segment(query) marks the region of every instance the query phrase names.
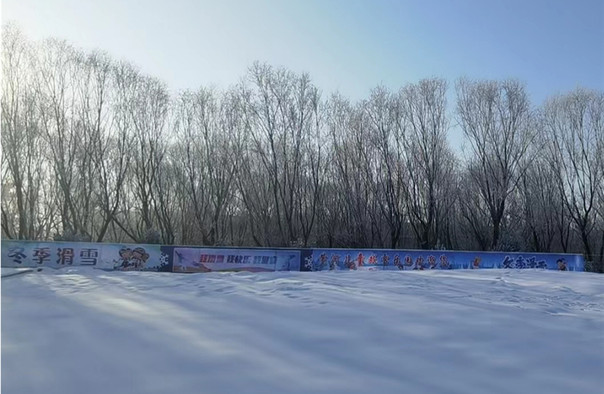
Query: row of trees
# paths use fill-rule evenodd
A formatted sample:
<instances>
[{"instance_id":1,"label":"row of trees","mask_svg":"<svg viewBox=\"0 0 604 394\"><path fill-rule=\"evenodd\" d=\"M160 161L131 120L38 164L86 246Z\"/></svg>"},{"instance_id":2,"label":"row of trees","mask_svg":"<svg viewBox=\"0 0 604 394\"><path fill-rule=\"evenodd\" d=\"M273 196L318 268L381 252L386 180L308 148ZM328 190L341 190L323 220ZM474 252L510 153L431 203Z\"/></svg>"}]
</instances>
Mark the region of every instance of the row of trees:
<instances>
[{"instance_id":1,"label":"row of trees","mask_svg":"<svg viewBox=\"0 0 604 394\"><path fill-rule=\"evenodd\" d=\"M13 25L3 28L2 79L2 234L3 238L154 242L173 244L421 248L582 252L602 272L604 248L604 93L583 89L552 97L541 108L532 107L524 85L516 81L477 81L462 79L455 84L456 101L451 107L447 101L448 83L441 79L425 79L396 91L378 86L367 99L355 103L337 94L325 97L306 75L255 63L240 84L224 91L206 88L172 94L163 82L145 75L128 63L117 62L102 52L85 53L61 41L30 42ZM447 133L453 124L460 125L468 149L462 153L452 150Z\"/></svg>"}]
</instances>

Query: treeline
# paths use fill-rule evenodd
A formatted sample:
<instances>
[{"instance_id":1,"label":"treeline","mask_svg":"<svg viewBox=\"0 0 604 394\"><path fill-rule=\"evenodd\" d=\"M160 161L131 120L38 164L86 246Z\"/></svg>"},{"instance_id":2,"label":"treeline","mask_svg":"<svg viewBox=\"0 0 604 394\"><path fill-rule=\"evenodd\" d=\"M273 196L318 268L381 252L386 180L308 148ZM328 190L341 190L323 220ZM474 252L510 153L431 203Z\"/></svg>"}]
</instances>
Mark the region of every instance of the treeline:
<instances>
[{"instance_id":1,"label":"treeline","mask_svg":"<svg viewBox=\"0 0 604 394\"><path fill-rule=\"evenodd\" d=\"M163 82L101 52L83 52L60 40L29 41L12 25L2 28L2 238L39 240L46 239L217 245L349 247L555 251L584 253L594 270L602 271L604 250L604 92L580 89L549 98L541 108L531 105L525 86L517 81L478 81L462 79L455 82L456 103L447 103L448 83L441 79L427 79L393 90L379 86L365 99L355 103L337 94L325 96L307 76L256 62L239 85L223 90L205 88L173 94ZM446 136L454 123L463 131L467 149L462 153L452 149Z\"/></svg>"}]
</instances>

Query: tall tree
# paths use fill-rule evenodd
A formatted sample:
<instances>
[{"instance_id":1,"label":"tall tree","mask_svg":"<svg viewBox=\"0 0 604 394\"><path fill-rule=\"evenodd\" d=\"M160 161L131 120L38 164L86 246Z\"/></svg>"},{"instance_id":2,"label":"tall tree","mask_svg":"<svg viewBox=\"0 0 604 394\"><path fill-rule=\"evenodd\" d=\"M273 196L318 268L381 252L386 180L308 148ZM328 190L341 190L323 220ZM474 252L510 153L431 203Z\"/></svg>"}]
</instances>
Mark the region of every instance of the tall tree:
<instances>
[{"instance_id":1,"label":"tall tree","mask_svg":"<svg viewBox=\"0 0 604 394\"><path fill-rule=\"evenodd\" d=\"M359 121L355 123L358 130L352 132L359 150L366 186L371 192L371 198L379 209L379 217L375 217L371 220L376 223L383 222L387 225L389 236L388 247L396 248L402 235L404 218L404 213L403 195L407 186L403 175L404 167L404 157L405 120L401 119L404 115L400 107L400 103L393 94L383 87L378 87L371 92L370 98L361 104ZM377 232L382 245L381 237Z\"/></svg>"},{"instance_id":2,"label":"tall tree","mask_svg":"<svg viewBox=\"0 0 604 394\"><path fill-rule=\"evenodd\" d=\"M354 247L365 247L372 246L376 237L374 220L380 215L374 209L371 196L372 192L368 183L367 174L364 163L369 155L365 152L369 147L363 133L363 128L357 124L362 120L359 109L353 107L351 103L340 95L334 95L329 102L328 130L330 142L330 165L328 173L329 185L328 190L331 194L325 200L328 205L324 206L322 210L326 221L322 226L329 239L330 244L341 246L350 245Z\"/></svg>"},{"instance_id":3,"label":"tall tree","mask_svg":"<svg viewBox=\"0 0 604 394\"><path fill-rule=\"evenodd\" d=\"M472 182L472 188L475 189L490 220L491 234L488 248L493 250L498 248L501 235L502 222L504 218L508 198L515 190L527 166L527 153L535 138L535 132L531 127L531 114L529 100L523 85L517 81L507 80L502 82L494 81L473 81L462 79L457 82L457 111L459 122L471 148L472 155L469 159L468 174Z\"/></svg>"},{"instance_id":4,"label":"tall tree","mask_svg":"<svg viewBox=\"0 0 604 394\"><path fill-rule=\"evenodd\" d=\"M47 145L50 164L53 175L57 182L55 195L60 215L60 238L75 239L90 239L94 218L92 206L94 182L92 162L88 153L91 149L91 141L86 131L82 116L83 99L81 86L83 79L82 54L64 41L50 39L43 42L35 49L38 54L35 59L34 88L38 101L41 128Z\"/></svg>"},{"instance_id":5,"label":"tall tree","mask_svg":"<svg viewBox=\"0 0 604 394\"><path fill-rule=\"evenodd\" d=\"M582 89L578 89L570 93L550 99L544 106L542 114L543 120L542 137L547 146L550 165L555 174L555 179L561 193L563 203L582 241L587 260L592 262L594 252L592 233L597 223L598 195L604 187L604 173L602 169L601 141L604 130L604 93ZM598 262L596 270L602 273L603 267Z\"/></svg>"},{"instance_id":6,"label":"tall tree","mask_svg":"<svg viewBox=\"0 0 604 394\"><path fill-rule=\"evenodd\" d=\"M1 99L2 155L2 203L1 207L3 236L20 239L36 239L49 236L52 218L54 214L54 205L49 199L51 185L45 179L50 178L44 163L44 140L40 124L39 98L33 87L32 50L30 45L17 27L13 25L5 25L2 30L2 95Z\"/></svg>"},{"instance_id":7,"label":"tall tree","mask_svg":"<svg viewBox=\"0 0 604 394\"><path fill-rule=\"evenodd\" d=\"M430 79L406 86L401 92L401 97L405 120L408 124L406 138L404 139L407 183L405 198L410 221L420 247L424 249L434 249L439 242L440 226L451 209L453 201L449 198L453 192L452 181L456 162L447 142L449 123L447 116L446 81L438 79Z\"/></svg>"},{"instance_id":8,"label":"tall tree","mask_svg":"<svg viewBox=\"0 0 604 394\"><path fill-rule=\"evenodd\" d=\"M312 218L316 209L316 203L307 204L312 219L303 223L305 215L300 216L300 200L304 201L302 184L306 175L318 168L319 162L308 162L320 160L320 155L306 156L304 147L320 126L319 122L320 95L318 90L311 82L307 74L297 75L285 69L274 69L267 65L256 63L250 68L249 75L250 85L245 95L249 99L244 109L254 156L262 165L268 177L273 198L274 215L280 238L280 245L290 245L304 242L304 234L309 233L308 229L303 231L303 227L315 222ZM310 186L318 193L317 183L310 182Z\"/></svg>"}]
</instances>

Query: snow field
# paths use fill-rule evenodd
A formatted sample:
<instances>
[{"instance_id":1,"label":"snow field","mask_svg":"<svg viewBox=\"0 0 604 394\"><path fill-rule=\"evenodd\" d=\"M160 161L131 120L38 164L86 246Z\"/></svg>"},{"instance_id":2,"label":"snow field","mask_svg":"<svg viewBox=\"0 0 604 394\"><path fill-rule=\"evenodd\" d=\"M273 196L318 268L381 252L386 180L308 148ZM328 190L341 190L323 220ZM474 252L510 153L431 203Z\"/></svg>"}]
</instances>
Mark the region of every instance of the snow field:
<instances>
[{"instance_id":1,"label":"snow field","mask_svg":"<svg viewBox=\"0 0 604 394\"><path fill-rule=\"evenodd\" d=\"M107 272L84 267L57 270L48 269L2 279L2 393L106 393L420 393L601 393L604 386L604 276L589 273L534 270L491 270L336 272L305 273L301 272L177 274L141 272Z\"/></svg>"}]
</instances>

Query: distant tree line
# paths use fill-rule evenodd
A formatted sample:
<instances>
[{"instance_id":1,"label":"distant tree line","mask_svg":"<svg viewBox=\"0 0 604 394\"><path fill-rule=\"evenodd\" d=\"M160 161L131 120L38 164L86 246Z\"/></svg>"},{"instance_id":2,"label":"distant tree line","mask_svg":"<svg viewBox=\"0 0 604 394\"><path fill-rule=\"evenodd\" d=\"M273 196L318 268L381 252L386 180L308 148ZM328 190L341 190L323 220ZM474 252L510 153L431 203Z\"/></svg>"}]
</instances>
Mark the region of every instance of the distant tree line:
<instances>
[{"instance_id":1,"label":"distant tree line","mask_svg":"<svg viewBox=\"0 0 604 394\"><path fill-rule=\"evenodd\" d=\"M525 86L516 80L492 81L460 79L455 83L456 103L447 103L448 82L438 78L422 80L395 90L377 86L364 101L353 102L338 94L324 96L307 75L259 63L253 64L240 84L225 90L205 88L173 94L161 80L145 75L129 63L116 61L101 51L84 52L54 38L41 42L28 41L14 25L3 26L1 122L2 140L2 186L1 225L3 238L38 240L51 239L203 245L296 246L553 251L583 253L594 271L604 271L604 92L578 88L568 93L553 96L537 109L531 104ZM462 153L451 149L447 135L453 124L462 129L467 149Z\"/></svg>"}]
</instances>

